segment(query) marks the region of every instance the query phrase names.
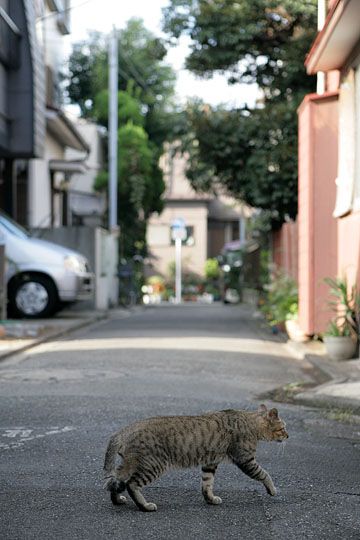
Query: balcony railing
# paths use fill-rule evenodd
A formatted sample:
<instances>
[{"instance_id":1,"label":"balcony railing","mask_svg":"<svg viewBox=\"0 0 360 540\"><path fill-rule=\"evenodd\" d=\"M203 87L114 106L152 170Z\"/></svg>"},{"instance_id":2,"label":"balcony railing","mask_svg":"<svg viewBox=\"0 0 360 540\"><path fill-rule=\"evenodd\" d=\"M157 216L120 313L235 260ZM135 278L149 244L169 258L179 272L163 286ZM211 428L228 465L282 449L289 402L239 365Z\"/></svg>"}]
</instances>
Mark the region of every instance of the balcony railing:
<instances>
[{"instance_id":1,"label":"balcony railing","mask_svg":"<svg viewBox=\"0 0 360 540\"><path fill-rule=\"evenodd\" d=\"M2 7L0 5L0 62L7 67L15 69L19 67L20 63L20 46L21 32L13 21Z\"/></svg>"}]
</instances>

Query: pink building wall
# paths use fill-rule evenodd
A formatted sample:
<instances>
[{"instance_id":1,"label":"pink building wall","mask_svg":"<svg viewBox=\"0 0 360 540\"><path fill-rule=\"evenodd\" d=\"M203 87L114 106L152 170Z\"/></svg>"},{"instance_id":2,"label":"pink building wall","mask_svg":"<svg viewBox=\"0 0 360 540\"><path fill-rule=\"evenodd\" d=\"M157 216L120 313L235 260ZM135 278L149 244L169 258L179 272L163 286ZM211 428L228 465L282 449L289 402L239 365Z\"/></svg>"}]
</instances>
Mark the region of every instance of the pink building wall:
<instances>
[{"instance_id":1,"label":"pink building wall","mask_svg":"<svg viewBox=\"0 0 360 540\"><path fill-rule=\"evenodd\" d=\"M357 285L360 290L360 212L358 211L350 214L337 220L338 224L338 262L337 275L340 277L347 277L349 285L357 284Z\"/></svg>"},{"instance_id":2,"label":"pink building wall","mask_svg":"<svg viewBox=\"0 0 360 540\"><path fill-rule=\"evenodd\" d=\"M306 334L311 335L324 331L332 315L327 305L328 297L328 287L324 282L325 277L336 277L338 268L337 249L338 226L332 214L335 205L336 189L338 133L338 93L329 93L320 96L315 94L306 96L299 109L299 194L298 232L299 260L298 274L299 296L299 325Z\"/></svg>"}]
</instances>

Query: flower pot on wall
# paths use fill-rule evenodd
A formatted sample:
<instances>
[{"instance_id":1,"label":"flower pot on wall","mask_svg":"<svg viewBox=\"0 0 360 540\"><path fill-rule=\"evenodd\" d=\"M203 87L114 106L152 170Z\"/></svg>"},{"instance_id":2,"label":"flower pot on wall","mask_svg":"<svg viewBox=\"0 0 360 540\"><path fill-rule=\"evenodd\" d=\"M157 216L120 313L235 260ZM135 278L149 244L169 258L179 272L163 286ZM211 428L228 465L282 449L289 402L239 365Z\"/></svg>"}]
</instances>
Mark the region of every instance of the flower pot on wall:
<instances>
[{"instance_id":1,"label":"flower pot on wall","mask_svg":"<svg viewBox=\"0 0 360 540\"><path fill-rule=\"evenodd\" d=\"M334 360L347 360L352 358L355 356L357 345L356 341L350 336L324 336L324 342L328 356Z\"/></svg>"}]
</instances>

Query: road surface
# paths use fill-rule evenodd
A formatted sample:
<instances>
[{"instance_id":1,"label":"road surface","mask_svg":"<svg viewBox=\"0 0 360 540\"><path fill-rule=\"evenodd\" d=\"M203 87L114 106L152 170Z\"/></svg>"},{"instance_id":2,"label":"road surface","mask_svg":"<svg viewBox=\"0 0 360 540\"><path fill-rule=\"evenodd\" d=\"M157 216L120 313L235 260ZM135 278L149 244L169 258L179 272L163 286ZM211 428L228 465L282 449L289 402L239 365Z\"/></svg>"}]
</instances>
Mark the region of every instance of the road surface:
<instances>
[{"instance_id":1,"label":"road surface","mask_svg":"<svg viewBox=\"0 0 360 540\"><path fill-rule=\"evenodd\" d=\"M113 507L106 492L102 490L102 469L104 452L109 435L115 430L137 419L155 415L191 414L228 408L257 408L260 394L280 385L309 379L300 362L289 357L286 347L261 330L259 320L254 318L248 309L235 306L196 306L149 307L126 316L115 313L111 318L61 340L44 344L0 363L0 536L3 540L58 539L228 539L360 539L360 425L351 426L328 420L323 411L285 404L276 405L287 424L290 437L286 445L261 443L258 450L258 461L271 473L279 493L273 498L267 495L262 485L249 479L232 465L220 465L215 480L215 491L223 500L223 505L214 507L206 505L200 493L200 473L195 469L169 473L146 489L147 497L158 505L158 512L149 514L139 512L131 501L124 507Z\"/></svg>"}]
</instances>

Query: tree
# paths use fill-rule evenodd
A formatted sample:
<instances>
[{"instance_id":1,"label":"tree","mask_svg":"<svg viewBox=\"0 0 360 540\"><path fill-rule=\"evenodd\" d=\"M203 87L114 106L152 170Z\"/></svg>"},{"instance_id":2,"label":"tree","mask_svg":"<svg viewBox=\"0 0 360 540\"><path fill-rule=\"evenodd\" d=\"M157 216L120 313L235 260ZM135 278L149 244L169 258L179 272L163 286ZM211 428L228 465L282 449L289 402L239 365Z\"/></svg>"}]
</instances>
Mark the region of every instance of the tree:
<instances>
[{"instance_id":1,"label":"tree","mask_svg":"<svg viewBox=\"0 0 360 540\"><path fill-rule=\"evenodd\" d=\"M191 38L190 54L186 61L187 67L199 75L209 78L216 71L227 73L230 85L238 82L257 83L262 97L256 107L251 110L247 108L229 110L224 107L211 108L198 103L189 107L187 114L191 137L186 137L184 146L190 155L189 177L195 189L202 190L216 189L219 184L251 205L271 211L274 225L278 225L288 217L295 217L297 206L297 132L296 109L302 98L312 87L314 80L306 75L303 64L305 55L316 33L316 0L310 0L237 0L171 0L169 7L164 10L164 28L174 41L184 33Z\"/></svg>"},{"instance_id":2,"label":"tree","mask_svg":"<svg viewBox=\"0 0 360 540\"><path fill-rule=\"evenodd\" d=\"M119 123L118 140L119 144L118 191L119 223L122 231L121 240L122 255L128 257L137 253L146 254L146 222L152 212L162 210L161 196L165 187L158 161L161 154L164 141L170 138L173 128L172 98L174 89L175 76L171 68L163 62L167 51L163 42L145 29L141 20L131 19L124 30L119 31L119 104L118 115ZM108 72L107 41L104 35L92 31L87 41L75 45L70 58L70 77L67 89L70 100L79 104L82 116L91 118L104 126L108 126ZM108 175L103 171L97 178L95 189L107 189Z\"/></svg>"}]
</instances>

